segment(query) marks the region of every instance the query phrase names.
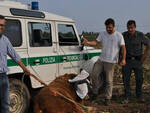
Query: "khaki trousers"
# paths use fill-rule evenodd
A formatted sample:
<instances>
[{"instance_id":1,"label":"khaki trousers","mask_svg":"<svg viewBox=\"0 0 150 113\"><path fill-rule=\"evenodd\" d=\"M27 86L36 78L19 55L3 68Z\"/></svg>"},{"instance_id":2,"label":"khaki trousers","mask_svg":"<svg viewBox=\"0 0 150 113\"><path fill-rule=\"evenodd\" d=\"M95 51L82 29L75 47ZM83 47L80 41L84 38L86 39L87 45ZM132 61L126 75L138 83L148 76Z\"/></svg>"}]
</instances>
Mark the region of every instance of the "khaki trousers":
<instances>
[{"instance_id":1,"label":"khaki trousers","mask_svg":"<svg viewBox=\"0 0 150 113\"><path fill-rule=\"evenodd\" d=\"M96 63L94 64L93 69L91 74L92 82L92 90L94 94L98 94L99 89L104 81L103 82L101 78L100 80L100 76L103 71L107 74L103 75L106 76L103 78L106 78L105 83L106 81L105 86L106 84L105 93L105 98L107 99L111 99L112 95L113 84L113 80L114 66L116 64L112 63L104 62L99 59L98 59Z\"/></svg>"}]
</instances>

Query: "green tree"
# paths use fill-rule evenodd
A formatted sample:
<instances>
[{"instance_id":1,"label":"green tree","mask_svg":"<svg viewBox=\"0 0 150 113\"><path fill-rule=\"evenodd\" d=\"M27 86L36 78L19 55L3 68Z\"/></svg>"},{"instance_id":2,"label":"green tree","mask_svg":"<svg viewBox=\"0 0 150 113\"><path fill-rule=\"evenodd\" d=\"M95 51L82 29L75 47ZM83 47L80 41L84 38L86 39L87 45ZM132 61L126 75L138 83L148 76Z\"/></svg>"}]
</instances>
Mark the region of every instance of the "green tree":
<instances>
[{"instance_id":1,"label":"green tree","mask_svg":"<svg viewBox=\"0 0 150 113\"><path fill-rule=\"evenodd\" d=\"M144 35L147 36L150 40L150 32L149 32Z\"/></svg>"}]
</instances>

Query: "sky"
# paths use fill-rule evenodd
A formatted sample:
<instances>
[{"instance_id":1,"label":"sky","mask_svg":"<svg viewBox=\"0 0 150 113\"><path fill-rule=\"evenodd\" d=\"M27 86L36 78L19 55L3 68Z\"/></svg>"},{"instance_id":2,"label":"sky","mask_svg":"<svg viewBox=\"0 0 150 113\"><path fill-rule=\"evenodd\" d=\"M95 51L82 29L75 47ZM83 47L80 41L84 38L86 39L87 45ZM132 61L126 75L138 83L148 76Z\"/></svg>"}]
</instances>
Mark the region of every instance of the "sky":
<instances>
[{"instance_id":1,"label":"sky","mask_svg":"<svg viewBox=\"0 0 150 113\"><path fill-rule=\"evenodd\" d=\"M116 26L116 30L122 32L126 30L126 24L129 19L133 19L136 20L137 26L137 30L141 31L145 33L150 32L150 0L33 0L34 1L38 1L40 10L46 11L49 12L63 16L68 17L72 19L76 22L76 26L79 33L83 31L92 32L97 32L104 31L105 29L104 23L107 18L112 18L115 20ZM18 0L16 0L26 4L32 2L32 0Z\"/></svg>"}]
</instances>

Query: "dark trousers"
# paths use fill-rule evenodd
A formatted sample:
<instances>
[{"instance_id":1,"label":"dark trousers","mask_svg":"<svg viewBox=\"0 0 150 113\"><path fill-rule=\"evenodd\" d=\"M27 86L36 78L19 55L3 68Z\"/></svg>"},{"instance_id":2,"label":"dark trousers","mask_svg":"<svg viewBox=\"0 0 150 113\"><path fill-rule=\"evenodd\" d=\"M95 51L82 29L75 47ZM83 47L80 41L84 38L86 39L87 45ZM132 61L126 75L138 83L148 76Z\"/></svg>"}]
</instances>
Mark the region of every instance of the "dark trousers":
<instances>
[{"instance_id":1,"label":"dark trousers","mask_svg":"<svg viewBox=\"0 0 150 113\"><path fill-rule=\"evenodd\" d=\"M131 94L130 83L130 78L132 70L133 70L135 74L136 84L136 94L137 98L140 98L142 96L142 92L143 76L143 70L141 61L133 60L127 60L126 63L126 65L122 67L123 80L125 93L126 98L130 98Z\"/></svg>"},{"instance_id":2,"label":"dark trousers","mask_svg":"<svg viewBox=\"0 0 150 113\"><path fill-rule=\"evenodd\" d=\"M9 113L9 107L10 103L9 96L9 85L8 76L4 73L0 73L0 113Z\"/></svg>"}]
</instances>

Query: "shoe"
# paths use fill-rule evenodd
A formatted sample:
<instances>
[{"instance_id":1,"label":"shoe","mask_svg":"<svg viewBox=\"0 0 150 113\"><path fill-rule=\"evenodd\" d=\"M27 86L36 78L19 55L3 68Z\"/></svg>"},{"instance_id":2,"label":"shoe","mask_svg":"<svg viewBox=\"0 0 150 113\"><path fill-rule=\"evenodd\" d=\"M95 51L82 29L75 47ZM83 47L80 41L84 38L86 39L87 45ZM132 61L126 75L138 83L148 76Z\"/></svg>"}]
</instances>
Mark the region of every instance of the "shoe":
<instances>
[{"instance_id":1,"label":"shoe","mask_svg":"<svg viewBox=\"0 0 150 113\"><path fill-rule=\"evenodd\" d=\"M111 103L110 99L105 99L104 104L105 105L107 106L111 104Z\"/></svg>"}]
</instances>

